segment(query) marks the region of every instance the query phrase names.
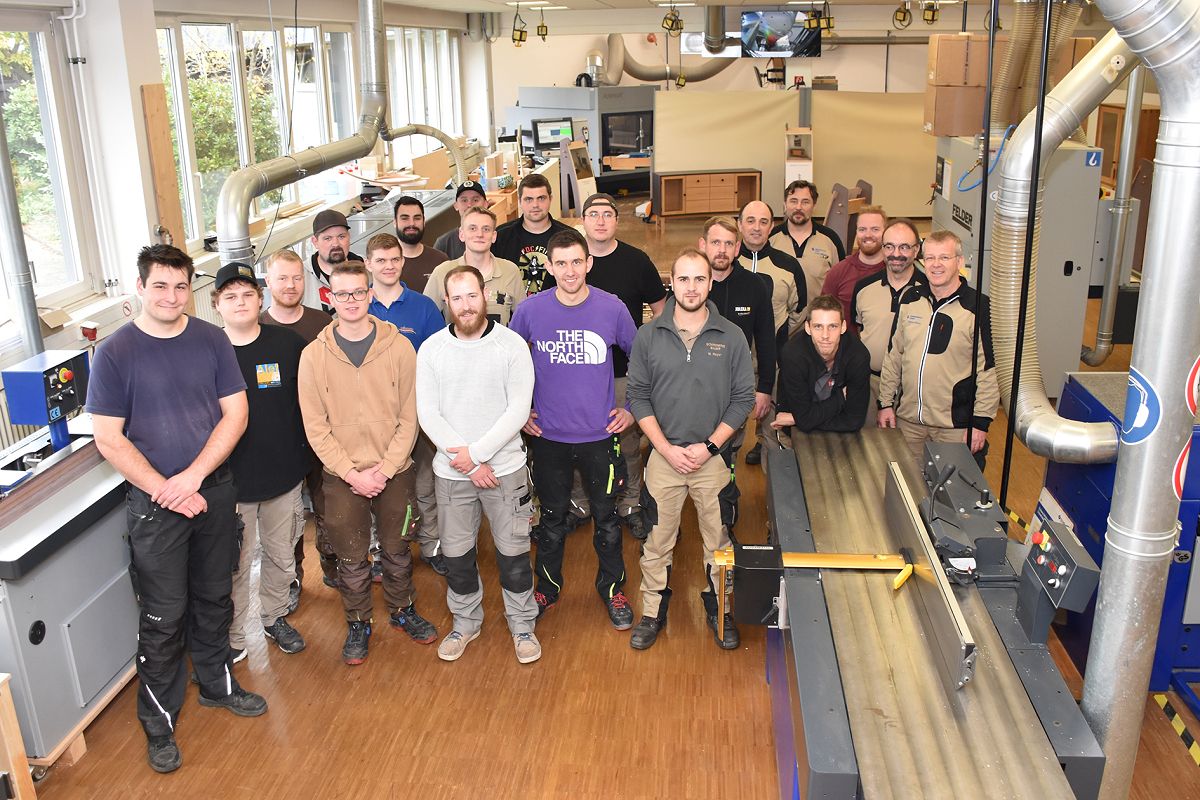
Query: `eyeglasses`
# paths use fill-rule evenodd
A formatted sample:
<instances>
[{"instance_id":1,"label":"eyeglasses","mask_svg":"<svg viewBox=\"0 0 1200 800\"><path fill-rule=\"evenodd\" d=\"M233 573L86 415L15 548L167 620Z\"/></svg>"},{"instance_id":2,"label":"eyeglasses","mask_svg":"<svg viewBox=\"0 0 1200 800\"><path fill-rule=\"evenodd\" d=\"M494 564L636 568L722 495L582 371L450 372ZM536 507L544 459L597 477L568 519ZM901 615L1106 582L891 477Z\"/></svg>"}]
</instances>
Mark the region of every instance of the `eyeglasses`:
<instances>
[{"instance_id":1,"label":"eyeglasses","mask_svg":"<svg viewBox=\"0 0 1200 800\"><path fill-rule=\"evenodd\" d=\"M938 256L927 256L923 259L925 263L942 264L951 264L962 256L954 255L940 255Z\"/></svg>"},{"instance_id":2,"label":"eyeglasses","mask_svg":"<svg viewBox=\"0 0 1200 800\"><path fill-rule=\"evenodd\" d=\"M608 221L616 218L616 214L612 212L589 211L584 216L590 220L600 220L600 219Z\"/></svg>"},{"instance_id":3,"label":"eyeglasses","mask_svg":"<svg viewBox=\"0 0 1200 800\"><path fill-rule=\"evenodd\" d=\"M366 299L369 293L369 289L363 288L351 292L345 291L332 292L332 297L338 302L347 302L352 298L359 301Z\"/></svg>"},{"instance_id":4,"label":"eyeglasses","mask_svg":"<svg viewBox=\"0 0 1200 800\"><path fill-rule=\"evenodd\" d=\"M889 253L898 251L902 254L909 254L917 249L918 245L914 244L901 244L883 243L882 248L885 252Z\"/></svg>"}]
</instances>

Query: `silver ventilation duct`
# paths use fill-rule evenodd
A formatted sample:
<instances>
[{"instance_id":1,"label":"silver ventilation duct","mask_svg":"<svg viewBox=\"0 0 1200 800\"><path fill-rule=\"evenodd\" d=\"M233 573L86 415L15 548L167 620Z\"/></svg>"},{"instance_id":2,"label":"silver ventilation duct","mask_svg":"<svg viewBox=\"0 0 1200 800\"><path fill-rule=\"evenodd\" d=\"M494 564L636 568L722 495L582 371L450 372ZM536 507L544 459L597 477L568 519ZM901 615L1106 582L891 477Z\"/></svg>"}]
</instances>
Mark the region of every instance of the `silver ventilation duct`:
<instances>
[{"instance_id":1,"label":"silver ventilation duct","mask_svg":"<svg viewBox=\"0 0 1200 800\"><path fill-rule=\"evenodd\" d=\"M699 66L683 68L667 64L651 66L642 64L627 54L622 35L614 33L607 36L607 54L596 51L588 52L586 59L586 70L595 85L615 86L619 84L623 74L627 73L636 79L647 82L661 82L675 80L682 73L688 82L702 81L712 77L730 67L736 59L707 59ZM704 44L710 53L719 53L726 46L725 27L725 9L720 6L708 6L705 15Z\"/></svg>"},{"instance_id":2,"label":"silver ventilation duct","mask_svg":"<svg viewBox=\"0 0 1200 800\"><path fill-rule=\"evenodd\" d=\"M712 54L719 54L726 48L725 23L725 7L720 5L706 6L704 41L705 49Z\"/></svg>"},{"instance_id":3,"label":"silver ventilation duct","mask_svg":"<svg viewBox=\"0 0 1200 800\"><path fill-rule=\"evenodd\" d=\"M455 186L467 180L469 172L460 148L453 138L439 129L423 124L411 124L404 126L382 131L381 135L384 140L389 141L409 135L419 134L435 138L443 144L453 159L456 173ZM437 189L443 187L428 187L432 189Z\"/></svg>"},{"instance_id":4,"label":"silver ventilation duct","mask_svg":"<svg viewBox=\"0 0 1200 800\"><path fill-rule=\"evenodd\" d=\"M237 261L250 263L255 259L249 232L250 206L255 197L371 153L385 124L387 81L382 0L360 0L360 59L362 79L360 90L360 123L358 132L348 138L238 169L225 180L218 199L217 214L218 245L222 264Z\"/></svg>"},{"instance_id":5,"label":"silver ventilation duct","mask_svg":"<svg viewBox=\"0 0 1200 800\"><path fill-rule=\"evenodd\" d=\"M1040 213L1033 230L1033 258L1020 382L1015 408L1006 408L1011 398L1025 238L1035 136L1035 118L1032 114L1021 122L1009 143L1000 166L992 232L989 291L992 307L993 335L998 377L1007 412L1014 417L1016 434L1035 454L1065 463L1112 462L1117 454L1117 431L1109 423L1083 423L1059 417L1047 398L1037 353L1036 300L1038 239L1040 234ZM1050 156L1138 63L1131 50L1114 31L1101 40L1046 98L1042 142L1042 165L1049 163ZM1037 176L1036 206L1040 210L1045 181Z\"/></svg>"},{"instance_id":6,"label":"silver ventilation duct","mask_svg":"<svg viewBox=\"0 0 1200 800\"><path fill-rule=\"evenodd\" d=\"M1200 250L1200 229L1188 223L1200 216L1200 0L1095 0L1099 10L1154 75L1161 103L1153 192L1150 202L1143 275L1130 370L1131 388L1118 462L1082 701L1082 710L1108 759L1099 796L1112 800L1126 797L1130 789L1162 607L1165 583L1179 529L1179 500L1173 489L1175 469L1182 462L1195 422L1195 388L1189 375L1200 354L1200 323L1195 306L1200 295L1200 273L1187 256Z\"/></svg>"}]
</instances>

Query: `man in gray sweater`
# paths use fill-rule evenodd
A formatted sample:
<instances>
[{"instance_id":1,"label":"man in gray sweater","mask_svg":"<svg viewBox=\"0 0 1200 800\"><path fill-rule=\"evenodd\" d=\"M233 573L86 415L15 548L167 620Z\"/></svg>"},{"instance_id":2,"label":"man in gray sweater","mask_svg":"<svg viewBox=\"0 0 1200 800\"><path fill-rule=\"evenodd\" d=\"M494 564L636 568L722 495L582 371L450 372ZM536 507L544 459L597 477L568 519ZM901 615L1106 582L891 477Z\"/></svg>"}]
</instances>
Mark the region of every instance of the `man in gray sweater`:
<instances>
[{"instance_id":1,"label":"man in gray sweater","mask_svg":"<svg viewBox=\"0 0 1200 800\"><path fill-rule=\"evenodd\" d=\"M653 525L641 555L643 616L632 632L630 646L641 651L652 646L664 625L671 591L668 582L684 499L690 495L696 508L706 567L706 588L701 594L709 627L718 632L716 588L713 581L713 553L730 543L721 523L718 494L729 479L729 470L720 455L754 405L755 379L746 338L738 326L724 318L708 299L712 275L711 264L703 253L689 247L680 253L671 268L672 293L661 316L638 330L629 363L627 395L634 416L653 447L646 464L642 507L647 522ZM723 637L716 638L723 649L738 648L740 641L730 615L726 615Z\"/></svg>"},{"instance_id":2,"label":"man in gray sweater","mask_svg":"<svg viewBox=\"0 0 1200 800\"><path fill-rule=\"evenodd\" d=\"M483 277L473 266L458 265L445 274L443 286L451 325L430 336L418 352L416 384L417 409L420 425L437 450L433 463L442 555L448 570L447 602L454 619L453 630L439 643L438 656L445 661L456 661L479 634L483 622L482 591L477 562L477 543L481 510L486 513L492 533L507 619L519 663L529 663L541 657L541 646L533 632L539 611L534 598L532 569L529 558L532 503L520 430L527 420L532 401L534 370L528 345L521 337L487 317Z\"/></svg>"}]
</instances>

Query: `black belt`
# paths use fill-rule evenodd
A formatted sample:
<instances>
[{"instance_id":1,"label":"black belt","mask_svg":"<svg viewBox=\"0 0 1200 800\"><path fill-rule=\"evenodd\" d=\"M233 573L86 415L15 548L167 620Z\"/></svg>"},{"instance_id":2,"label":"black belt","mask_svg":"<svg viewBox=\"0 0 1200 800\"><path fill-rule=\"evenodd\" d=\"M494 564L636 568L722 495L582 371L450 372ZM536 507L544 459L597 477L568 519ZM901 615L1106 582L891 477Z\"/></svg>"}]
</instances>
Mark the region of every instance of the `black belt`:
<instances>
[{"instance_id":1,"label":"black belt","mask_svg":"<svg viewBox=\"0 0 1200 800\"><path fill-rule=\"evenodd\" d=\"M199 488L202 489L210 488L219 484L232 480L232 471L227 462L218 467L202 481Z\"/></svg>"}]
</instances>

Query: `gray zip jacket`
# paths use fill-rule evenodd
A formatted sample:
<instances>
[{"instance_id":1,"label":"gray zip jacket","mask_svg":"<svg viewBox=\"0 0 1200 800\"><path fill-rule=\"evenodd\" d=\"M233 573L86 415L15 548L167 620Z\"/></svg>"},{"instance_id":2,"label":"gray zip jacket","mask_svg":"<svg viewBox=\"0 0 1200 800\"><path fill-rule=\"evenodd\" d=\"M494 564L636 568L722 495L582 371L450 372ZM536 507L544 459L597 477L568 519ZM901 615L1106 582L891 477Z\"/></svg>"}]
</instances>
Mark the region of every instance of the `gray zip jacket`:
<instances>
[{"instance_id":1,"label":"gray zip jacket","mask_svg":"<svg viewBox=\"0 0 1200 800\"><path fill-rule=\"evenodd\" d=\"M668 442L680 446L706 441L722 421L735 430L746 422L754 403L755 379L748 345L741 329L721 316L713 303L707 303L708 319L689 353L674 324L675 299L669 296L662 315L639 330L630 355L626 395L635 418L639 421L654 415Z\"/></svg>"}]
</instances>

